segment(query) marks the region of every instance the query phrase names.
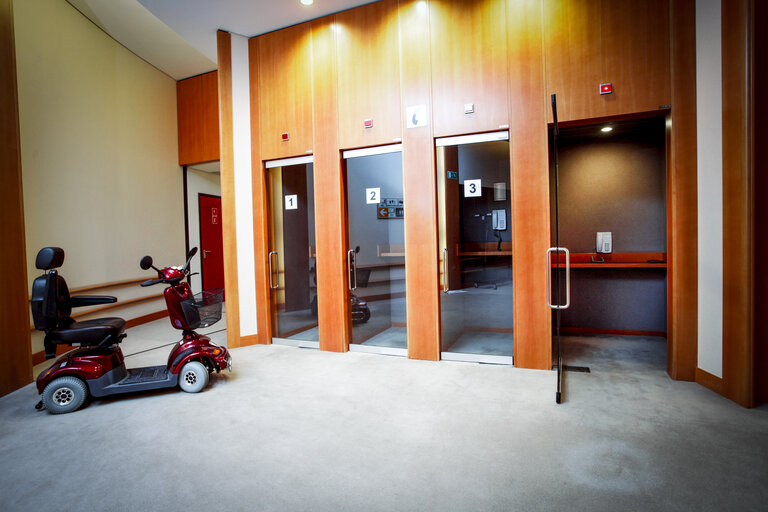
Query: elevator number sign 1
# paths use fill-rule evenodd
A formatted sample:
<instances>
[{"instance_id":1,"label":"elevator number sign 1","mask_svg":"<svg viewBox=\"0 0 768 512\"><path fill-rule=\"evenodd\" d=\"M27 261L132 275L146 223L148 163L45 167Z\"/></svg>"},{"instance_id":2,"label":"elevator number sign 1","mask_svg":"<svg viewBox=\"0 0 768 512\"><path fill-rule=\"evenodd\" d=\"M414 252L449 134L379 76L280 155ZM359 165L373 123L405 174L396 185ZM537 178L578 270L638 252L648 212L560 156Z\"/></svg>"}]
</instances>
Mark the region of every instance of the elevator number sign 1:
<instances>
[{"instance_id":1,"label":"elevator number sign 1","mask_svg":"<svg viewBox=\"0 0 768 512\"><path fill-rule=\"evenodd\" d=\"M464 180L464 197L482 197L481 179L475 179L471 180Z\"/></svg>"},{"instance_id":2,"label":"elevator number sign 1","mask_svg":"<svg viewBox=\"0 0 768 512\"><path fill-rule=\"evenodd\" d=\"M286 195L285 198L285 209L287 210L298 209L297 195Z\"/></svg>"}]
</instances>

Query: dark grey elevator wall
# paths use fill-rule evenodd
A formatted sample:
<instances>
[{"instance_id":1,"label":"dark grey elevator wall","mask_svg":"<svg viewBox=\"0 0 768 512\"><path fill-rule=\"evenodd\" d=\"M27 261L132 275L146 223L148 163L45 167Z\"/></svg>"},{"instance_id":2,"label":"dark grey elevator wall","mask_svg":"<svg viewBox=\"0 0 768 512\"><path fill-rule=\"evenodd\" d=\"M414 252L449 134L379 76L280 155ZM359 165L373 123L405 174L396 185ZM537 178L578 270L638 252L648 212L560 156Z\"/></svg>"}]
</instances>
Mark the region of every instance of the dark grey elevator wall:
<instances>
[{"instance_id":1,"label":"dark grey elevator wall","mask_svg":"<svg viewBox=\"0 0 768 512\"><path fill-rule=\"evenodd\" d=\"M597 231L612 231L614 252L666 252L666 159L664 118L657 118L616 124L613 134L603 134L598 130L604 125L564 129L559 144L559 244L574 253L595 253L595 239ZM562 311L561 325L565 327L666 332L666 270L660 269L571 269L571 308ZM555 212L552 208L552 244L555 245ZM554 207L554 186L551 200ZM551 172L554 179L553 158Z\"/></svg>"},{"instance_id":2,"label":"dark grey elevator wall","mask_svg":"<svg viewBox=\"0 0 768 512\"><path fill-rule=\"evenodd\" d=\"M560 245L576 253L594 252L596 231L610 231L613 235L613 252L666 252L666 160L663 124L657 134L642 132L638 135L606 136L596 140L561 140L559 144L559 203Z\"/></svg>"}]
</instances>

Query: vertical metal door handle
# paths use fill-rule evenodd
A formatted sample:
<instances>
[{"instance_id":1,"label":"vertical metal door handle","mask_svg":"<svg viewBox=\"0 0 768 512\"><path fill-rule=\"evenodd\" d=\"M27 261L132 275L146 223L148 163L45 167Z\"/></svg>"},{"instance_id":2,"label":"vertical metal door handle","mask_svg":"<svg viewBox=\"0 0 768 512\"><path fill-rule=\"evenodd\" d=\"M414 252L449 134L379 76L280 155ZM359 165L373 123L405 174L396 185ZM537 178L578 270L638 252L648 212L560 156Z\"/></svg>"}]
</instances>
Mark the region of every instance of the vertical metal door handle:
<instances>
[{"instance_id":1,"label":"vertical metal door handle","mask_svg":"<svg viewBox=\"0 0 768 512\"><path fill-rule=\"evenodd\" d=\"M567 309L570 305L570 254L567 248L557 247L552 247L547 250L547 304L552 309ZM551 254L554 252L564 252L566 257L566 305L553 305L551 299Z\"/></svg>"},{"instance_id":2,"label":"vertical metal door handle","mask_svg":"<svg viewBox=\"0 0 768 512\"><path fill-rule=\"evenodd\" d=\"M347 257L348 268L348 272L349 278L348 287L350 291L354 291L357 287L356 268L356 256L353 250L348 250Z\"/></svg>"},{"instance_id":3,"label":"vertical metal door handle","mask_svg":"<svg viewBox=\"0 0 768 512\"><path fill-rule=\"evenodd\" d=\"M269 281L271 289L275 289L279 288L279 273L277 278L277 282L275 285L273 282L273 277L275 273L273 265L273 257L278 255L278 251L271 251L268 253L269 275Z\"/></svg>"},{"instance_id":4,"label":"vertical metal door handle","mask_svg":"<svg viewBox=\"0 0 768 512\"><path fill-rule=\"evenodd\" d=\"M444 281L443 290L446 294L448 291L448 284L447 267L447 263L448 249L444 247L443 252L443 279Z\"/></svg>"}]
</instances>

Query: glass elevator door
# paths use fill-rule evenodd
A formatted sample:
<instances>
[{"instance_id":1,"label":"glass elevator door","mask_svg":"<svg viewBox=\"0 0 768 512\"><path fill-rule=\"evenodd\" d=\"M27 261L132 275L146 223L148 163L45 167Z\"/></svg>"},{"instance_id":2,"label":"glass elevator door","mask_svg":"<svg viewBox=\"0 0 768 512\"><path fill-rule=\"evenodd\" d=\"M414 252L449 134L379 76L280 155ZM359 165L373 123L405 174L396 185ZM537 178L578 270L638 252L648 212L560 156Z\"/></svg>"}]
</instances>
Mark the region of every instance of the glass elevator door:
<instances>
[{"instance_id":1,"label":"glass elevator door","mask_svg":"<svg viewBox=\"0 0 768 512\"><path fill-rule=\"evenodd\" d=\"M513 326L512 240L509 144L507 131L485 134L437 139L436 158L437 176L441 330L441 359L513 365Z\"/></svg>"},{"instance_id":2,"label":"glass elevator door","mask_svg":"<svg viewBox=\"0 0 768 512\"><path fill-rule=\"evenodd\" d=\"M272 336L274 342L298 346L319 347L316 283L313 167L312 163L278 166L268 163L267 171L270 209L270 223L268 263L272 305Z\"/></svg>"},{"instance_id":3,"label":"glass elevator door","mask_svg":"<svg viewBox=\"0 0 768 512\"><path fill-rule=\"evenodd\" d=\"M403 202L402 152L399 145L344 151L344 161L347 207L347 246L348 294L351 328L350 350L407 356L407 334L405 272L404 219L406 206Z\"/></svg>"}]
</instances>

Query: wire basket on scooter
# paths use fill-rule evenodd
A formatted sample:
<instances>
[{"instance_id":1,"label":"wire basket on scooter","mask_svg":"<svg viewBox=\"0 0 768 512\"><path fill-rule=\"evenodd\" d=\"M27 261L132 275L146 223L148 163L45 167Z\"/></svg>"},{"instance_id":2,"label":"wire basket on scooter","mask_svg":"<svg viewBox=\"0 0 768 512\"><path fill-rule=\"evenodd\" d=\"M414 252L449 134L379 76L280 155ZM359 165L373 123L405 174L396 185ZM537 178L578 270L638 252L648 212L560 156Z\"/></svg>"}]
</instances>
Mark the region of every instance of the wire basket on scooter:
<instances>
[{"instance_id":1,"label":"wire basket on scooter","mask_svg":"<svg viewBox=\"0 0 768 512\"><path fill-rule=\"evenodd\" d=\"M219 288L207 290L197 294L192 297L181 302L181 306L187 323L190 329L202 328L212 325L220 320L222 312L223 290Z\"/></svg>"}]
</instances>

